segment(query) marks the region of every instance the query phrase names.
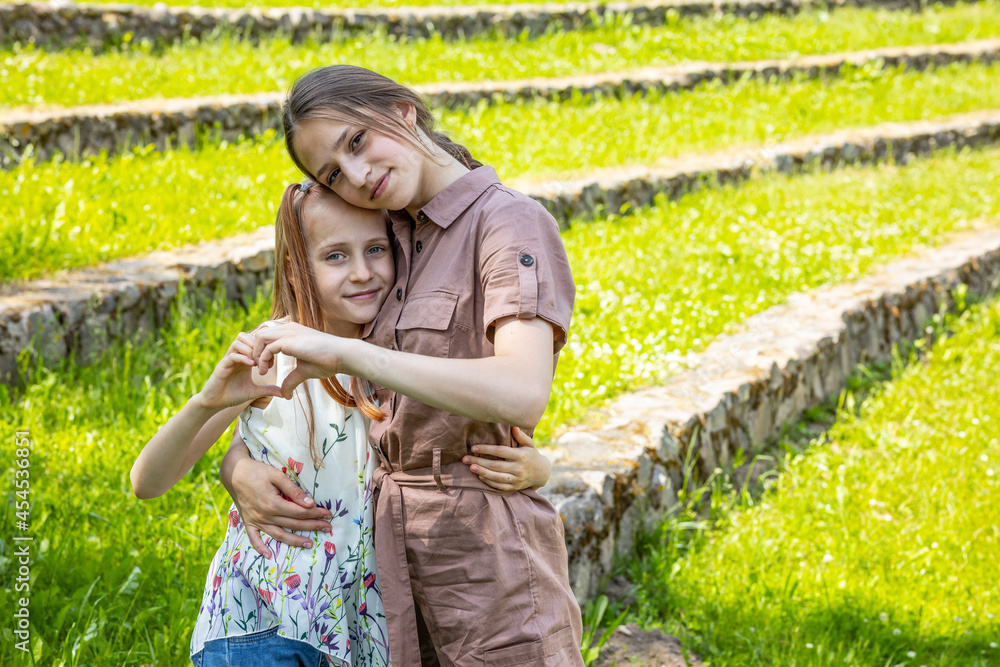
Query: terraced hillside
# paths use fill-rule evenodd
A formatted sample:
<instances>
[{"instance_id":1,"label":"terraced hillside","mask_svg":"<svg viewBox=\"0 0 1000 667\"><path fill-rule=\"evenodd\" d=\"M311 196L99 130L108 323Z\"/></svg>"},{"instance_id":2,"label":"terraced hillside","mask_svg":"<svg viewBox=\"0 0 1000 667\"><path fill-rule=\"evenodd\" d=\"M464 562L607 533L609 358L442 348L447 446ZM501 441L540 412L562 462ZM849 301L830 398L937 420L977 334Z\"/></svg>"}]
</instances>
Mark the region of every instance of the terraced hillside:
<instances>
[{"instance_id":1,"label":"terraced hillside","mask_svg":"<svg viewBox=\"0 0 1000 667\"><path fill-rule=\"evenodd\" d=\"M254 327L270 310L270 294L194 279L178 296L134 258L213 240L212 262L233 262L222 249L236 234L267 233L285 183L298 179L272 123L280 92L305 70L333 62L359 63L421 88L434 101L440 126L557 214L578 287L573 327L559 363L549 408L535 436L545 444L608 418L608 400L669 380L714 341L793 296L861 278L881 266L969 231L992 228L1000 217L1000 1L905 10L887 7L820 9L742 17L733 12L644 23L639 16L611 15L578 28L508 36L397 38L385 32L295 39L218 33L166 43L133 39L99 44L11 44L0 55L0 144L7 153L0 185L0 368L19 368L21 385L0 385L4 453L15 459L15 431L32 433L30 527L18 529L12 469L4 535L31 534L31 653L38 664L97 665L184 664L201 586L230 502L217 480L222 447L215 447L169 495L140 504L131 494L127 473L138 450L200 384L234 334ZM904 585L864 584L870 564L850 545L866 538L852 532L825 547L845 573L840 611L822 606L829 560L804 570L798 594L775 568L756 567L728 580L717 564L751 547L772 564L799 559L797 542L775 534L779 514L803 525L815 521L813 505L784 499L797 482L778 483L758 512L736 505L718 514L718 538L679 538L676 518L647 542L627 573L643 586L631 618L670 629L711 664L949 664L988 655L996 594L978 562L925 582L922 595L954 612L945 590L962 587L976 616L967 639L939 613L923 613ZM936 541L952 550L940 567L955 565L974 536L992 554L995 540L975 527L991 506L979 499L966 505L960 527ZM953 399L955 412L972 414L975 391L957 388L940 396L916 382L898 400L914 410ZM780 480L826 479L809 466L858 466L858 457L826 461L824 452L782 471ZM13 541L0 541L1 605L16 607ZM868 437L863 448L881 452L877 430L903 427L858 423L834 428L831 439ZM854 616L882 611L897 620L908 641L858 625ZM907 519L921 550L938 520L929 505ZM133 318L123 311L147 292L162 295L165 311ZM920 479L901 479L887 464L876 484L918 494ZM43 320L92 332L85 350L73 336L53 337ZM23 659L10 628L2 628L1 662ZM961 452L955 470L981 467L974 453ZM263 281L271 259L264 251L251 262ZM735 611L733 589L761 603ZM892 571L891 548L879 547L879 566ZM42 332L27 349L13 333ZM994 341L998 332L982 323L975 336ZM152 336L135 335L140 320L153 328ZM749 630L751 607L766 616ZM986 360L990 343L968 353ZM113 269L87 268L117 259Z\"/></svg>"}]
</instances>

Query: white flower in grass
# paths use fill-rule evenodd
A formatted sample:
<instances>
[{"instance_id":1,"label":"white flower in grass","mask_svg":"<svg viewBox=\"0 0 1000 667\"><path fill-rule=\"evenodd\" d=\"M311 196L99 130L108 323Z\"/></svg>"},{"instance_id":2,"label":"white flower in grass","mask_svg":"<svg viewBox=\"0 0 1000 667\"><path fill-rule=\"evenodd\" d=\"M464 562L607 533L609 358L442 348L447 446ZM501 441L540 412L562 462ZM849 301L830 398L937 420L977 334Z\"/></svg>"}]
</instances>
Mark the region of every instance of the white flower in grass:
<instances>
[{"instance_id":1,"label":"white flower in grass","mask_svg":"<svg viewBox=\"0 0 1000 667\"><path fill-rule=\"evenodd\" d=\"M807 649L813 649L814 647L815 646L811 643L807 643L806 646Z\"/></svg>"},{"instance_id":2,"label":"white flower in grass","mask_svg":"<svg viewBox=\"0 0 1000 667\"><path fill-rule=\"evenodd\" d=\"M901 630L897 628L895 628L892 633L894 636L898 636L901 634Z\"/></svg>"},{"instance_id":3,"label":"white flower in grass","mask_svg":"<svg viewBox=\"0 0 1000 667\"><path fill-rule=\"evenodd\" d=\"M963 622L962 621L962 618L957 616L954 617L954 622L959 623Z\"/></svg>"},{"instance_id":4,"label":"white flower in grass","mask_svg":"<svg viewBox=\"0 0 1000 667\"><path fill-rule=\"evenodd\" d=\"M916 653L913 651L908 651L906 655L907 655L907 657L912 659L916 657Z\"/></svg>"},{"instance_id":5,"label":"white flower in grass","mask_svg":"<svg viewBox=\"0 0 1000 667\"><path fill-rule=\"evenodd\" d=\"M822 559L822 563L827 563L831 562L835 559L834 558L830 553L826 553Z\"/></svg>"},{"instance_id":6,"label":"white flower in grass","mask_svg":"<svg viewBox=\"0 0 1000 667\"><path fill-rule=\"evenodd\" d=\"M997 648L998 646L997 642L991 642L990 644L990 648Z\"/></svg>"},{"instance_id":7,"label":"white flower in grass","mask_svg":"<svg viewBox=\"0 0 1000 667\"><path fill-rule=\"evenodd\" d=\"M879 614L879 619L883 622L887 622L889 619L888 613L883 612Z\"/></svg>"}]
</instances>

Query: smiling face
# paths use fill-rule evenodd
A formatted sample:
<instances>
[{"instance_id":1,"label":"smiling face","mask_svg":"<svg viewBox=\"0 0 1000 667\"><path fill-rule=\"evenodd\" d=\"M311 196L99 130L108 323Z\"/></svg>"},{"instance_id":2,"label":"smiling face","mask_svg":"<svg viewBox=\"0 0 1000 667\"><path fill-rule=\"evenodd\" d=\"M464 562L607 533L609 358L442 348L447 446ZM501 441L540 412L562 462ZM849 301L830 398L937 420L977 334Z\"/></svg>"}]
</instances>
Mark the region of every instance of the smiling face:
<instances>
[{"instance_id":1,"label":"smiling face","mask_svg":"<svg viewBox=\"0 0 1000 667\"><path fill-rule=\"evenodd\" d=\"M421 186L426 159L416 148L385 134L376 132L356 123L316 118L302 122L296 132L293 142L295 155L316 181L329 187L346 201L360 208L398 210L422 205ZM405 123L409 119L403 113L402 119Z\"/></svg>"},{"instance_id":2,"label":"smiling face","mask_svg":"<svg viewBox=\"0 0 1000 667\"><path fill-rule=\"evenodd\" d=\"M308 199L302 209L302 224L317 297L325 319L326 332L345 337L357 337L362 326L375 319L395 280L393 257L385 220L381 211L360 209L328 194Z\"/></svg>"}]
</instances>

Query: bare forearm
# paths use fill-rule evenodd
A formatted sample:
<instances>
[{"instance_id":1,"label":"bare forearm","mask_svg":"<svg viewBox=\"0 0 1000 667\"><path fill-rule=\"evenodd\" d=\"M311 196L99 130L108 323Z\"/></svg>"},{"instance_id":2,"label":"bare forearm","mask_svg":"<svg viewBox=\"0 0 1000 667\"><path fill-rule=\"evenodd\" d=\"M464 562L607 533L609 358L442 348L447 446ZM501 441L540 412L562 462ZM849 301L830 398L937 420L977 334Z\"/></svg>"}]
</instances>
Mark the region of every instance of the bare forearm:
<instances>
[{"instance_id":1,"label":"bare forearm","mask_svg":"<svg viewBox=\"0 0 1000 667\"><path fill-rule=\"evenodd\" d=\"M242 409L240 405L220 410L203 407L197 394L154 435L140 453L131 471L130 477L135 495L140 498L152 498L163 494L179 480L225 431Z\"/></svg>"},{"instance_id":2,"label":"bare forearm","mask_svg":"<svg viewBox=\"0 0 1000 667\"><path fill-rule=\"evenodd\" d=\"M298 362L282 383L282 395L289 399L295 387L308 378L327 377L342 373L365 378L434 407L479 420L505 423L518 426L533 427L543 415L551 389L554 365L552 324L540 318L523 320L513 316L497 319L494 338L494 356L477 359L447 359L386 350L356 339L340 338L292 323L267 329L258 333L253 352L260 372L268 373L277 354L283 353L296 358Z\"/></svg>"},{"instance_id":3,"label":"bare forearm","mask_svg":"<svg viewBox=\"0 0 1000 667\"><path fill-rule=\"evenodd\" d=\"M223 459L220 468L220 478L230 497L235 498L233 478L233 473L238 464L243 460L247 460L252 458L246 445L236 432Z\"/></svg>"},{"instance_id":4,"label":"bare forearm","mask_svg":"<svg viewBox=\"0 0 1000 667\"><path fill-rule=\"evenodd\" d=\"M531 429L540 419L545 409L551 388L551 368L530 368L522 359L508 356L497 356L478 359L444 359L387 350L359 341L351 341L350 351L344 357L345 372L365 378L426 404L477 420L509 424Z\"/></svg>"}]
</instances>

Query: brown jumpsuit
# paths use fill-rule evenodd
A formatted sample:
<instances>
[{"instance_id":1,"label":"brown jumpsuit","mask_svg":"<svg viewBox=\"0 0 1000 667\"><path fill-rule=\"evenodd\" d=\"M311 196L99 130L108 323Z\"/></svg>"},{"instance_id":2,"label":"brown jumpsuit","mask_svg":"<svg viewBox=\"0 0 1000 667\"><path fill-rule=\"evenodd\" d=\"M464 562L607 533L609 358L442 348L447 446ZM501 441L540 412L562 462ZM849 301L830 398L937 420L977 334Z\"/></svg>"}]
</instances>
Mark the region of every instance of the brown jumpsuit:
<instances>
[{"instance_id":1,"label":"brown jumpsuit","mask_svg":"<svg viewBox=\"0 0 1000 667\"><path fill-rule=\"evenodd\" d=\"M568 583L566 550L561 519L550 503L534 492L501 493L481 482L461 461L473 444L512 445L509 426L480 422L427 406L403 395L380 389L377 396L389 417L371 425L370 438L383 463L377 473L376 554L389 627L391 656L395 667L414 667L421 664L417 621L425 623L441 665L517 666L522 665L582 666L580 609ZM554 325L556 354L565 343L576 291L556 222L538 203L501 185L493 168L479 167L446 188L412 218L405 211L390 214L398 242L396 284L375 322L364 332L368 340L380 346L425 355L454 358L482 358L494 355L492 341L495 322L502 317L542 318Z\"/></svg>"}]
</instances>

